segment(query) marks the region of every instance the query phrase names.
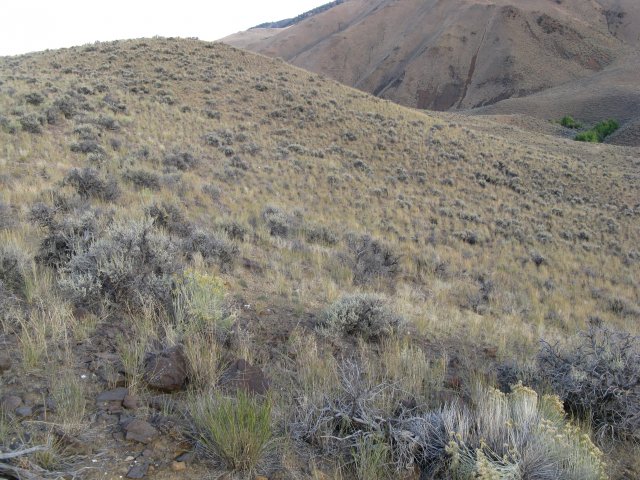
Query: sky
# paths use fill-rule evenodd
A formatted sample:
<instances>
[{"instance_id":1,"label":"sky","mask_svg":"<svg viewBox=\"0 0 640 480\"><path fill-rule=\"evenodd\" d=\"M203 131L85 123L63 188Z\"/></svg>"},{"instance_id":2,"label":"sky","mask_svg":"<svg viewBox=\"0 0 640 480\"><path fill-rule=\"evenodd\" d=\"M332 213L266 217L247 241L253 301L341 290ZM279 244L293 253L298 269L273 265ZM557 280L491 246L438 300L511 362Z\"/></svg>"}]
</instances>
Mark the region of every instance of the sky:
<instances>
[{"instance_id":1,"label":"sky","mask_svg":"<svg viewBox=\"0 0 640 480\"><path fill-rule=\"evenodd\" d=\"M328 2L329 0L185 0L176 1L156 0L109 0L105 1L85 0L8 0L0 4L0 56L80 45L101 41L158 36L198 37L202 40L214 40L268 21L274 21L292 17Z\"/></svg>"}]
</instances>

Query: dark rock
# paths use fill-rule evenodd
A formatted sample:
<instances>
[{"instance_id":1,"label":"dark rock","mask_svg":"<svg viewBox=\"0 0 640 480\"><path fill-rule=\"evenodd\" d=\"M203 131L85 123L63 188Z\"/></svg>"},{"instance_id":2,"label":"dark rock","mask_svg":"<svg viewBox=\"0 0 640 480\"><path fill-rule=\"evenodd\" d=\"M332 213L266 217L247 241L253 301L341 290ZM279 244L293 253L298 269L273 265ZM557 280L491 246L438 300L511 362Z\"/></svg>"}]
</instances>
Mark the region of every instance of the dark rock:
<instances>
[{"instance_id":1,"label":"dark rock","mask_svg":"<svg viewBox=\"0 0 640 480\"><path fill-rule=\"evenodd\" d=\"M126 432L126 440L132 441L131 440L146 444L151 442L158 435L158 431L146 421L136 419L129 422L125 428Z\"/></svg>"},{"instance_id":2,"label":"dark rock","mask_svg":"<svg viewBox=\"0 0 640 480\"><path fill-rule=\"evenodd\" d=\"M259 367L253 366L243 359L238 359L221 375L220 385L224 388L235 391L240 390L244 390L249 393L262 395L267 393L269 389L269 381L263 372Z\"/></svg>"},{"instance_id":3,"label":"dark rock","mask_svg":"<svg viewBox=\"0 0 640 480\"><path fill-rule=\"evenodd\" d=\"M126 395L123 400L122 405L127 409L131 410L135 410L138 406L139 402L137 397L132 395Z\"/></svg>"},{"instance_id":4,"label":"dark rock","mask_svg":"<svg viewBox=\"0 0 640 480\"><path fill-rule=\"evenodd\" d=\"M33 412L32 408L28 406L23 406L16 409L15 410L15 414L19 417L28 417L32 416Z\"/></svg>"},{"instance_id":5,"label":"dark rock","mask_svg":"<svg viewBox=\"0 0 640 480\"><path fill-rule=\"evenodd\" d=\"M174 392L182 389L187 380L187 371L186 360L180 347L173 347L148 357L145 362L145 366L144 377L149 387L158 390L166 392Z\"/></svg>"},{"instance_id":6,"label":"dark rock","mask_svg":"<svg viewBox=\"0 0 640 480\"><path fill-rule=\"evenodd\" d=\"M11 368L12 362L11 357L10 357L8 352L5 351L0 353L0 374L4 373L4 372L9 370Z\"/></svg>"},{"instance_id":7,"label":"dark rock","mask_svg":"<svg viewBox=\"0 0 640 480\"><path fill-rule=\"evenodd\" d=\"M12 412L22 405L22 400L20 396L14 395L8 395L3 398L2 402L2 406L5 411Z\"/></svg>"},{"instance_id":8,"label":"dark rock","mask_svg":"<svg viewBox=\"0 0 640 480\"><path fill-rule=\"evenodd\" d=\"M144 478L148 471L149 467L149 462L142 462L144 463L139 463L130 468L127 474L127 478L136 479Z\"/></svg>"},{"instance_id":9,"label":"dark rock","mask_svg":"<svg viewBox=\"0 0 640 480\"><path fill-rule=\"evenodd\" d=\"M115 388L117 389L102 392L96 399L96 403L122 402L128 394L128 388Z\"/></svg>"},{"instance_id":10,"label":"dark rock","mask_svg":"<svg viewBox=\"0 0 640 480\"><path fill-rule=\"evenodd\" d=\"M95 442L90 435L87 434L76 437L69 435L64 435L62 439L64 443L64 451L69 454L76 455L90 455L95 452L93 447Z\"/></svg>"}]
</instances>

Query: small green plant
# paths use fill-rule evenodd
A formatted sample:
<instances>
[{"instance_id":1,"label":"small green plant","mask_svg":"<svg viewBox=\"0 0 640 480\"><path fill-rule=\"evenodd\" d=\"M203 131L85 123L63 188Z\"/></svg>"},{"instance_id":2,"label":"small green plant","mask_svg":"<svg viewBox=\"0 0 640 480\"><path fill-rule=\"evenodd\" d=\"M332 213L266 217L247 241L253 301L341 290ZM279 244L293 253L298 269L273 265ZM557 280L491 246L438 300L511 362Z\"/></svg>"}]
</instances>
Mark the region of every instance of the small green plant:
<instances>
[{"instance_id":1,"label":"small green plant","mask_svg":"<svg viewBox=\"0 0 640 480\"><path fill-rule=\"evenodd\" d=\"M186 335L184 339L184 353L188 362L190 384L194 389L206 392L213 391L219 381L222 371L222 351L215 337L212 333L203 333L205 334Z\"/></svg>"},{"instance_id":2,"label":"small green plant","mask_svg":"<svg viewBox=\"0 0 640 480\"><path fill-rule=\"evenodd\" d=\"M235 316L229 311L226 304L224 286L219 277L191 269L186 271L182 280L174 293L173 304L174 317L182 334L193 333L217 333L223 335L229 332L235 320Z\"/></svg>"},{"instance_id":3,"label":"small green plant","mask_svg":"<svg viewBox=\"0 0 640 480\"><path fill-rule=\"evenodd\" d=\"M9 417L9 415L5 412L4 408L0 407L0 446L4 445L9 441L9 437L11 430L11 423Z\"/></svg>"},{"instance_id":4,"label":"small green plant","mask_svg":"<svg viewBox=\"0 0 640 480\"><path fill-rule=\"evenodd\" d=\"M28 370L33 370L41 367L44 360L47 356L47 327L46 323L32 319L26 320L21 319L20 322L21 329L19 337L20 351L21 349L23 367Z\"/></svg>"},{"instance_id":5,"label":"small green plant","mask_svg":"<svg viewBox=\"0 0 640 480\"><path fill-rule=\"evenodd\" d=\"M131 392L135 392L139 388L143 375L143 364L147 346L147 340L141 337L134 339L122 336L118 336L117 347L126 374L127 382L127 386Z\"/></svg>"},{"instance_id":6,"label":"small green plant","mask_svg":"<svg viewBox=\"0 0 640 480\"><path fill-rule=\"evenodd\" d=\"M229 470L251 473L255 472L273 444L273 434L271 424L271 416L272 406L270 400L253 396L240 390L236 399L219 396L199 395L194 396L191 401L191 411L196 432L196 436L205 452L213 458L222 461Z\"/></svg>"},{"instance_id":7,"label":"small green plant","mask_svg":"<svg viewBox=\"0 0 640 480\"><path fill-rule=\"evenodd\" d=\"M34 452L33 457L34 462L40 467L45 470L54 471L59 467L62 461L61 452L62 449L61 440L54 437L52 433L47 433L42 439L42 444L46 445L47 448Z\"/></svg>"},{"instance_id":8,"label":"small green plant","mask_svg":"<svg viewBox=\"0 0 640 480\"><path fill-rule=\"evenodd\" d=\"M559 123L564 127L567 128L574 129L578 129L582 128L582 124L581 124L575 120L572 116L567 115L561 119Z\"/></svg>"},{"instance_id":9,"label":"small green plant","mask_svg":"<svg viewBox=\"0 0 640 480\"><path fill-rule=\"evenodd\" d=\"M59 427L67 434L75 434L82 430L86 406L86 401L84 395L84 386L80 380L75 376L71 374L65 374L61 376L57 376L52 385L51 393L56 406L56 413L59 420Z\"/></svg>"},{"instance_id":10,"label":"small green plant","mask_svg":"<svg viewBox=\"0 0 640 480\"><path fill-rule=\"evenodd\" d=\"M384 435L369 435L361 438L352 452L355 474L357 480L381 480L391 478L391 447L385 440Z\"/></svg>"}]
</instances>

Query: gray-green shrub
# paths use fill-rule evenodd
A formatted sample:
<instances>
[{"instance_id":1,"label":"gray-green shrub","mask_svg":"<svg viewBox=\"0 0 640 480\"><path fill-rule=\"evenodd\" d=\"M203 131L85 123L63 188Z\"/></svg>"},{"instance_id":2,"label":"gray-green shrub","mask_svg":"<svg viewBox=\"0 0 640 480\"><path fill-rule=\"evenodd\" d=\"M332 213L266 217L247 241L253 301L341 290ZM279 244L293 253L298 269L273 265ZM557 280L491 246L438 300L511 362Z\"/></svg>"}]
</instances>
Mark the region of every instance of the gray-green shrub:
<instances>
[{"instance_id":1,"label":"gray-green shrub","mask_svg":"<svg viewBox=\"0 0 640 480\"><path fill-rule=\"evenodd\" d=\"M115 178L111 177L104 178L96 169L90 168L79 169L75 168L68 172L63 183L73 186L82 198L95 198L110 202L115 200L119 197L121 192L118 184Z\"/></svg>"},{"instance_id":2,"label":"gray-green shrub","mask_svg":"<svg viewBox=\"0 0 640 480\"><path fill-rule=\"evenodd\" d=\"M359 235L349 234L347 237L347 243L349 250L349 258L353 274L353 280L355 284L365 284L377 279L392 279L396 277L400 270L400 256L389 247L380 241L368 235Z\"/></svg>"},{"instance_id":3,"label":"gray-green shrub","mask_svg":"<svg viewBox=\"0 0 640 480\"><path fill-rule=\"evenodd\" d=\"M103 234L83 252L74 254L65 268L60 282L62 287L75 303L94 310L100 307L105 301L116 307L133 309L137 309L149 304L168 309L171 307L174 276L183 271L177 246L165 235L153 228L149 220L120 222L109 226Z\"/></svg>"},{"instance_id":4,"label":"gray-green shrub","mask_svg":"<svg viewBox=\"0 0 640 480\"><path fill-rule=\"evenodd\" d=\"M393 311L387 299L381 295L371 294L355 294L342 297L327 308L320 317L319 326L320 330L327 333L341 336L350 335L361 337L366 340L378 340L384 337L398 333L404 329L406 322L404 318Z\"/></svg>"},{"instance_id":5,"label":"gray-green shrub","mask_svg":"<svg viewBox=\"0 0 640 480\"><path fill-rule=\"evenodd\" d=\"M222 233L210 232L196 227L188 236L183 239L183 249L187 254L200 253L207 262L217 264L222 272L230 272L233 268L236 259L239 253L238 247Z\"/></svg>"}]
</instances>

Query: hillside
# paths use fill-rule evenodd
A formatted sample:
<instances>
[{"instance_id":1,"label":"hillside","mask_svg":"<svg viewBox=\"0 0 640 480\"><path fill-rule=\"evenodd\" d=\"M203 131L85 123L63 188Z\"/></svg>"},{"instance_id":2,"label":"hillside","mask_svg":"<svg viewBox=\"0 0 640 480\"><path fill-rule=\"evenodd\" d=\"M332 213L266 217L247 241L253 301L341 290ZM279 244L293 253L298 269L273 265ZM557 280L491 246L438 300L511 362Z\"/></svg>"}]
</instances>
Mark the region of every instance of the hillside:
<instances>
[{"instance_id":1,"label":"hillside","mask_svg":"<svg viewBox=\"0 0 640 480\"><path fill-rule=\"evenodd\" d=\"M227 43L285 60L302 68L327 75L343 83L407 106L432 110L470 110L491 106L474 113L509 114L524 114L547 120L557 119L569 114L587 123L595 123L609 114L622 122L638 120L640 87L635 79L640 77L640 66L636 59L640 38L640 5L633 0L602 0L596 1L502 0L490 2L482 0L429 1L352 0L276 33L271 29L256 39L257 32L240 33L224 39Z\"/></svg>"},{"instance_id":2,"label":"hillside","mask_svg":"<svg viewBox=\"0 0 640 480\"><path fill-rule=\"evenodd\" d=\"M640 314L640 150L606 145L586 145L478 117L411 110L276 60L217 43L159 38L106 43L0 59L0 475L16 478L217 478L234 470L240 478L453 478L504 467L487 449L543 448L549 463L530 465L504 451L504 463L532 474L548 467L546 478L638 478L637 385L615 383L626 396L602 405L597 389L579 396L604 411L587 409L554 377L562 368L539 342L562 343L561 355L571 352L579 330L607 328L638 335ZM616 357L614 382L632 382L639 375L635 339L605 338ZM532 430L510 418L501 401L528 416ZM495 415L498 428L482 423ZM515 385L519 379L536 390Z\"/></svg>"},{"instance_id":3,"label":"hillside","mask_svg":"<svg viewBox=\"0 0 640 480\"><path fill-rule=\"evenodd\" d=\"M324 12L338 5L342 4L345 0L335 0L305 12L293 18L290 18L273 22L269 22L261 24L252 29L280 29L289 27L301 22L302 21Z\"/></svg>"}]
</instances>

